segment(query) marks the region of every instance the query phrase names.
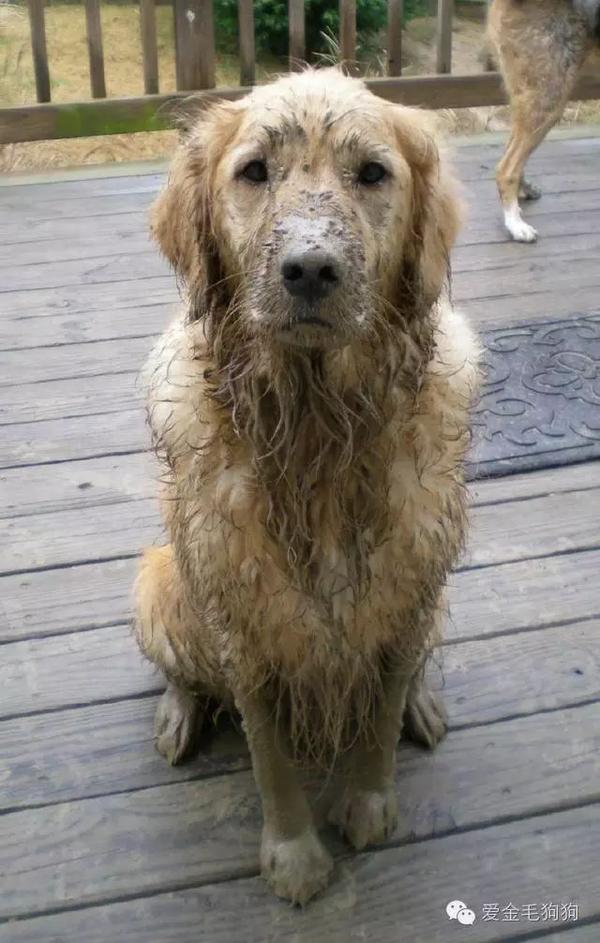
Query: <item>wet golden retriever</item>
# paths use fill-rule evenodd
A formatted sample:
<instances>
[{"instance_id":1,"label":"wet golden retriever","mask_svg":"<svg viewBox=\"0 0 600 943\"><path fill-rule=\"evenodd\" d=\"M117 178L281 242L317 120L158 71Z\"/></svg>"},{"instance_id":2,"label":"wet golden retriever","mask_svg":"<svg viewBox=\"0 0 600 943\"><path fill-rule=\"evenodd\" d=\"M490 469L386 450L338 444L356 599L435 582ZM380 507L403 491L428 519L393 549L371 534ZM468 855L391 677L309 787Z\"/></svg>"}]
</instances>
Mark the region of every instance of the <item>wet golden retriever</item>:
<instances>
[{"instance_id":1,"label":"wet golden retriever","mask_svg":"<svg viewBox=\"0 0 600 943\"><path fill-rule=\"evenodd\" d=\"M277 894L303 904L325 885L332 869L297 777L300 763L335 764L341 778L330 816L356 849L385 839L395 828L394 749L402 729L432 747L445 731L443 710L423 685L423 665L437 637L446 577L463 545L466 515L462 465L468 442L468 409L477 380L477 345L462 317L452 309L447 295L448 257L460 221L454 187L425 116L374 97L361 82L334 71L308 71L256 89L241 102L216 104L204 112L174 158L169 181L153 208L153 233L187 289L186 310L156 346L146 370L151 429L165 472L164 515L171 543L145 552L137 585L137 633L141 648L165 673L169 684L156 713L157 746L171 763L182 758L209 697L240 710L265 815L260 857L263 874Z\"/></svg>"},{"instance_id":2,"label":"wet golden retriever","mask_svg":"<svg viewBox=\"0 0 600 943\"><path fill-rule=\"evenodd\" d=\"M532 242L537 239L537 231L522 218L519 200L538 199L542 192L524 178L526 161L562 115L564 108L572 93L577 79L590 53L600 45L600 0L493 0L488 19L488 41L498 61L510 100L512 123L511 133L505 153L497 168L497 183L503 210L506 229L515 241Z\"/></svg>"}]
</instances>

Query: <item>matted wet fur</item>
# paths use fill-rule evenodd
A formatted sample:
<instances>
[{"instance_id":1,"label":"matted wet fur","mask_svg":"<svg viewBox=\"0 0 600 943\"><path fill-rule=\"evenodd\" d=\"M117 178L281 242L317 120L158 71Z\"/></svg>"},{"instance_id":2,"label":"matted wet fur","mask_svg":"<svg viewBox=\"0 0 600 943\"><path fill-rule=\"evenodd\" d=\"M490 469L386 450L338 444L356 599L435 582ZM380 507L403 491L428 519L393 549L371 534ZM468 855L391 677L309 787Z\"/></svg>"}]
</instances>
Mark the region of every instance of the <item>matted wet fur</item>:
<instances>
[{"instance_id":1,"label":"matted wet fur","mask_svg":"<svg viewBox=\"0 0 600 943\"><path fill-rule=\"evenodd\" d=\"M466 512L462 465L469 438L468 410L477 382L477 345L463 318L452 309L448 296L448 257L460 220L454 186L426 115L382 101L336 70L308 71L254 91L240 102L214 105L205 110L174 158L169 183L153 207L152 229L188 294L184 310L153 351L145 372L154 445L164 467L163 511L171 543L145 552L137 584L137 634L141 648L165 673L170 684L156 714L157 747L172 763L184 756L208 697L238 708L243 718L264 813L261 870L277 894L302 904L326 884L333 864L317 835L297 774L297 764L315 763L340 777L330 816L356 848L382 840L395 828L394 756L404 717L409 734L432 748L445 732L444 710L423 684L423 665L439 635L445 580L464 543Z\"/></svg>"},{"instance_id":2,"label":"matted wet fur","mask_svg":"<svg viewBox=\"0 0 600 943\"><path fill-rule=\"evenodd\" d=\"M538 199L542 192L526 180L524 174L526 161L561 117L583 67L591 52L600 48L600 0L493 0L488 17L488 38L504 80L510 101L512 128L506 151L497 168L497 182L507 230L515 241L531 242L537 239L537 231L522 218L519 200Z\"/></svg>"}]
</instances>

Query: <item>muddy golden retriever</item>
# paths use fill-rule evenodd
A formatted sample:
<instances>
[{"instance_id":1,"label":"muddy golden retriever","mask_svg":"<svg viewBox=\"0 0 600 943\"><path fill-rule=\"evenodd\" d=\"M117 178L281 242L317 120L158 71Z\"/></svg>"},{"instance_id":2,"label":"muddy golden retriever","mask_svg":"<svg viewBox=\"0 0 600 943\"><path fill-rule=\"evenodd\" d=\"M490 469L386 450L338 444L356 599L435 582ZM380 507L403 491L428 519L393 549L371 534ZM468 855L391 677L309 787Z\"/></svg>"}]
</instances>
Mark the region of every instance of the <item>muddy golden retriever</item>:
<instances>
[{"instance_id":1,"label":"muddy golden retriever","mask_svg":"<svg viewBox=\"0 0 600 943\"><path fill-rule=\"evenodd\" d=\"M493 0L488 17L488 43L503 76L511 104L512 128L506 151L497 168L497 183L503 210L506 229L515 241L532 242L537 239L537 231L522 218L519 200L539 199L541 192L524 178L526 161L562 115L564 108L572 93L577 79L590 53L600 47L600 0Z\"/></svg>"},{"instance_id":2,"label":"muddy golden retriever","mask_svg":"<svg viewBox=\"0 0 600 943\"><path fill-rule=\"evenodd\" d=\"M243 720L263 809L262 873L278 895L302 904L327 884L333 862L318 836L297 772L304 762L335 769L340 778L330 817L356 849L384 840L396 827L395 749L401 730L432 747L445 732L443 709L423 685L423 665L438 635L446 577L463 545L466 517L462 465L468 442L468 409L477 380L477 346L469 328L447 299L448 257L460 221L454 187L425 116L374 97L361 82L334 70L308 71L256 89L240 102L213 105L204 112L174 157L169 182L153 207L153 233L187 289L186 310L156 346L146 370L151 429L165 472L163 508L171 543L145 552L137 584L137 634L141 648L169 679L156 716L157 747L174 764L185 754L208 698L236 707Z\"/></svg>"}]
</instances>

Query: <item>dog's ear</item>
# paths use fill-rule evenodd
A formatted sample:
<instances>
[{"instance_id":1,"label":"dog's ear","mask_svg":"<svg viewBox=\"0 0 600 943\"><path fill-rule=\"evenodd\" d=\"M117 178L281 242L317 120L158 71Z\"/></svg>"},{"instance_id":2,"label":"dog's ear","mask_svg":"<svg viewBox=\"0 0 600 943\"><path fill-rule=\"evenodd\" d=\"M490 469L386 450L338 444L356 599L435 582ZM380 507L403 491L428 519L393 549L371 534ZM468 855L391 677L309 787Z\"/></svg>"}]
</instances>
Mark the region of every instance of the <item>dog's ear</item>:
<instances>
[{"instance_id":1,"label":"dog's ear","mask_svg":"<svg viewBox=\"0 0 600 943\"><path fill-rule=\"evenodd\" d=\"M395 123L399 149L409 164L412 177L412 224L406 249L407 259L419 284L418 288L427 307L431 306L439 296L448 273L450 252L460 228L462 213L457 184L450 174L445 161L441 159L434 126L430 118L414 109L396 107Z\"/></svg>"},{"instance_id":2,"label":"dog's ear","mask_svg":"<svg viewBox=\"0 0 600 943\"><path fill-rule=\"evenodd\" d=\"M211 197L218 161L237 125L236 114L240 112L229 103L218 103L206 107L190 132L179 146L172 161L167 184L151 207L150 217L151 231L161 250L196 300L223 281L223 273L213 226Z\"/></svg>"}]
</instances>

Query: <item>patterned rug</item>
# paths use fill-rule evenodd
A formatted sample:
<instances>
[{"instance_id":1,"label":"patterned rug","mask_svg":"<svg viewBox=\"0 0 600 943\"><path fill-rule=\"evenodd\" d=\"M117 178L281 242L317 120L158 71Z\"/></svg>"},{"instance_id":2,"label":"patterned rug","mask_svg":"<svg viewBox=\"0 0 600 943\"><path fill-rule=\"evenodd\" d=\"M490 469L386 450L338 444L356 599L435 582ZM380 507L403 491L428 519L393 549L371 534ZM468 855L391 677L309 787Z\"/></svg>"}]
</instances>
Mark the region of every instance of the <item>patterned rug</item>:
<instances>
[{"instance_id":1,"label":"patterned rug","mask_svg":"<svg viewBox=\"0 0 600 943\"><path fill-rule=\"evenodd\" d=\"M491 331L482 334L486 350L483 360L485 380L479 401L473 412L473 443L470 466L470 477L485 477L571 463L600 457L600 316L576 317L567 321L548 322Z\"/></svg>"}]
</instances>

